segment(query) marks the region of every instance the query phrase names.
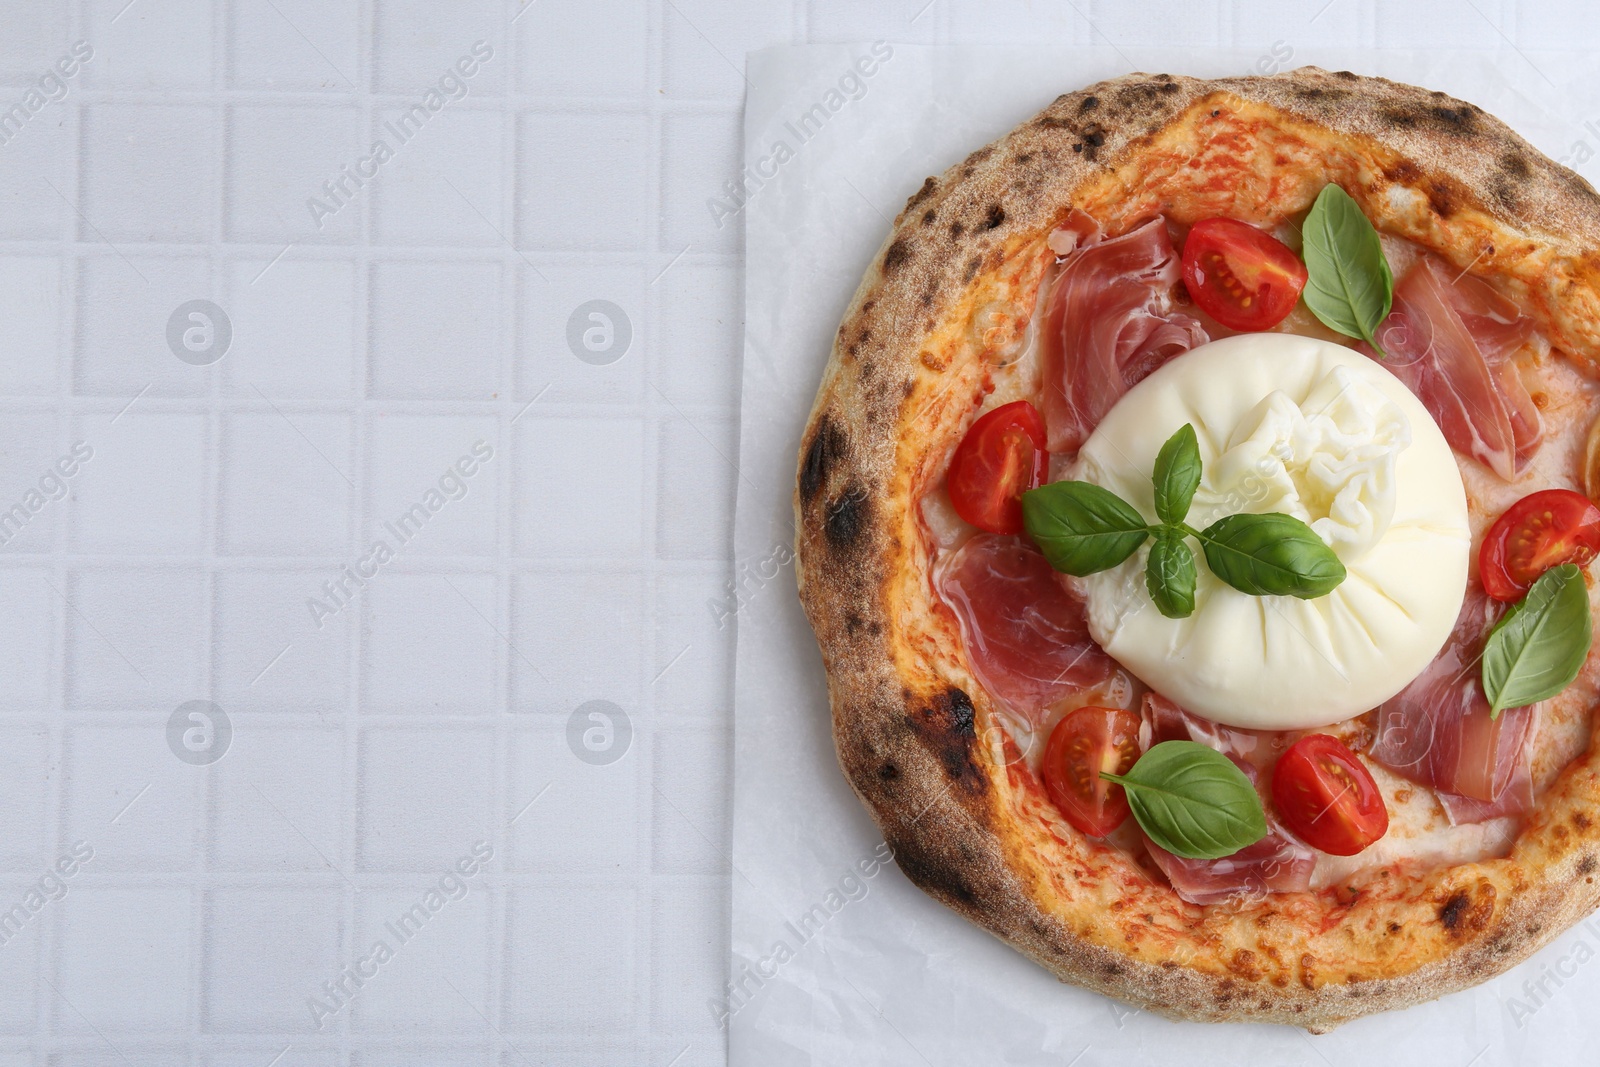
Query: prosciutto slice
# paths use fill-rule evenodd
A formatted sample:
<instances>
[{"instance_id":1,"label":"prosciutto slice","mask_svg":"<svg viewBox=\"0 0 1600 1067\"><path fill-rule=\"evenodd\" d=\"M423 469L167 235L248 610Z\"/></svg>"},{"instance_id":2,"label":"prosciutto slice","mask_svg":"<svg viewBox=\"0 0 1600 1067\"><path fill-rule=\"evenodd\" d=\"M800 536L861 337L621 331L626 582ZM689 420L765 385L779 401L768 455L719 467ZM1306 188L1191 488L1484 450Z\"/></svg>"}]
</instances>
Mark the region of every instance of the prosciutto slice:
<instances>
[{"instance_id":1,"label":"prosciutto slice","mask_svg":"<svg viewBox=\"0 0 1600 1067\"><path fill-rule=\"evenodd\" d=\"M1097 221L1075 209L1065 226L1051 236L1050 245L1062 257L1049 288L1041 328L1044 385L1042 405L1051 451L1075 451L1112 406L1127 390L1173 356L1210 340L1198 319L1172 308L1172 297L1180 278L1180 265L1163 218L1158 217L1122 236L1106 239Z\"/></svg>"},{"instance_id":2,"label":"prosciutto slice","mask_svg":"<svg viewBox=\"0 0 1600 1067\"><path fill-rule=\"evenodd\" d=\"M1534 806L1529 748L1536 720L1534 707L1507 709L1493 720L1481 686L1479 662L1485 637L1501 609L1475 586L1469 589L1455 628L1439 655L1411 684L1377 709L1376 738L1368 755L1407 778L1437 790L1451 824L1478 822L1501 816L1526 814Z\"/></svg>"},{"instance_id":3,"label":"prosciutto slice","mask_svg":"<svg viewBox=\"0 0 1600 1067\"><path fill-rule=\"evenodd\" d=\"M1082 602L1066 590L1042 554L1020 538L981 533L969 539L940 569L937 591L959 618L972 671L991 696L1037 725L1051 705L1074 691L1107 681L1117 666L1089 635Z\"/></svg>"},{"instance_id":4,"label":"prosciutto slice","mask_svg":"<svg viewBox=\"0 0 1600 1067\"><path fill-rule=\"evenodd\" d=\"M1167 852L1146 838L1145 843L1151 857L1166 876L1181 899L1199 906L1231 901L1242 902L1280 892L1297 892L1309 890L1316 854L1309 848L1273 827L1263 839L1229 856L1213 860L1184 859Z\"/></svg>"},{"instance_id":5,"label":"prosciutto slice","mask_svg":"<svg viewBox=\"0 0 1600 1067\"><path fill-rule=\"evenodd\" d=\"M1238 763L1249 763L1255 772L1265 772L1287 746L1289 735L1281 732L1252 730L1225 726L1191 713L1158 693L1153 691L1145 693L1141 707L1141 744L1143 748L1168 740L1190 740L1218 750Z\"/></svg>"},{"instance_id":6,"label":"prosciutto slice","mask_svg":"<svg viewBox=\"0 0 1600 1067\"><path fill-rule=\"evenodd\" d=\"M1269 832L1263 839L1227 857L1211 860L1184 859L1168 852L1146 839L1145 844L1153 860L1168 878L1179 897L1195 905L1244 900L1276 892L1307 891L1316 861L1316 852L1282 830L1269 816ZM1274 744L1276 733L1228 728L1196 716L1152 691L1146 694L1141 709L1142 724L1141 741L1144 747L1167 740L1192 740L1224 752L1258 787L1262 774L1281 746Z\"/></svg>"},{"instance_id":7,"label":"prosciutto slice","mask_svg":"<svg viewBox=\"0 0 1600 1067\"><path fill-rule=\"evenodd\" d=\"M1383 364L1403 380L1421 400L1456 451L1475 457L1508 482L1522 472L1540 447L1543 430L1540 416L1511 356L1534 337L1533 325L1512 303L1480 279L1454 272L1436 256L1423 254L1395 287L1393 310L1379 330L1376 338L1388 357Z\"/></svg>"}]
</instances>

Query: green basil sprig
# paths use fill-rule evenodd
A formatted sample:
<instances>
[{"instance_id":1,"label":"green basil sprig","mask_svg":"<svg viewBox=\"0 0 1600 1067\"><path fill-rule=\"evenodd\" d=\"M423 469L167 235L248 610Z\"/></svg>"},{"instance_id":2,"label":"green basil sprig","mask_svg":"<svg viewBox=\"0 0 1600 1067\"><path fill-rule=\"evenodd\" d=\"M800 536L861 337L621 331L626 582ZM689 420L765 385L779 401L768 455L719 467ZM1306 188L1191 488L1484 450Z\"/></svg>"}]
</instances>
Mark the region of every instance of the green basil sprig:
<instances>
[{"instance_id":1,"label":"green basil sprig","mask_svg":"<svg viewBox=\"0 0 1600 1067\"><path fill-rule=\"evenodd\" d=\"M1489 633L1482 658L1481 679L1494 719L1504 709L1526 706L1558 694L1575 679L1586 660L1594 637L1587 589L1580 567L1568 562L1547 570L1533 584L1526 595L1499 620Z\"/></svg>"},{"instance_id":2,"label":"green basil sprig","mask_svg":"<svg viewBox=\"0 0 1600 1067\"><path fill-rule=\"evenodd\" d=\"M1153 478L1155 505L1160 521L1152 526L1133 506L1102 486L1080 481L1055 482L1022 494L1025 529L1055 569L1081 577L1119 565L1153 536L1146 567L1146 587L1157 608L1166 618L1187 618L1195 609L1196 561L1185 537L1199 539L1210 570L1229 585L1252 596L1283 595L1309 599L1325 595L1346 578L1345 569L1335 553L1303 521L1280 513L1228 515L1200 532L1184 522L1201 480L1201 461L1194 428L1186 423L1163 446L1156 459Z\"/></svg>"},{"instance_id":3,"label":"green basil sprig","mask_svg":"<svg viewBox=\"0 0 1600 1067\"><path fill-rule=\"evenodd\" d=\"M1268 830L1260 798L1247 776L1222 753L1194 741L1168 741L1152 746L1124 776L1103 772L1100 777L1124 786L1133 816L1149 838L1167 852L1188 859L1214 859L1227 856L1262 839Z\"/></svg>"},{"instance_id":4,"label":"green basil sprig","mask_svg":"<svg viewBox=\"0 0 1600 1067\"><path fill-rule=\"evenodd\" d=\"M1328 594L1344 580L1347 571L1335 553L1301 520L1278 513L1229 515L1196 534L1202 545L1208 565L1216 575L1238 590L1256 596L1279 595L1310 599Z\"/></svg>"},{"instance_id":5,"label":"green basil sprig","mask_svg":"<svg viewBox=\"0 0 1600 1067\"><path fill-rule=\"evenodd\" d=\"M1065 481L1054 483L1023 493L1022 502L1026 530L1056 570L1080 576L1107 569L1127 559L1146 539L1150 529L1138 511L1109 490L1089 482Z\"/></svg>"},{"instance_id":6,"label":"green basil sprig","mask_svg":"<svg viewBox=\"0 0 1600 1067\"><path fill-rule=\"evenodd\" d=\"M1180 525L1186 517L1201 480L1202 472L1196 432L1191 424L1186 424L1169 438L1157 455L1153 473L1155 510L1163 524Z\"/></svg>"},{"instance_id":7,"label":"green basil sprig","mask_svg":"<svg viewBox=\"0 0 1600 1067\"><path fill-rule=\"evenodd\" d=\"M1364 340L1382 356L1386 355L1375 339L1375 331L1391 311L1394 281L1376 230L1353 199L1339 185L1329 183L1318 196L1302 227L1302 255L1309 276L1302 295L1307 306L1325 326L1343 335Z\"/></svg>"},{"instance_id":8,"label":"green basil sprig","mask_svg":"<svg viewBox=\"0 0 1600 1067\"><path fill-rule=\"evenodd\" d=\"M1152 600L1163 615L1169 618L1185 618L1193 613L1195 605L1196 567L1194 554L1177 531L1164 526L1155 536L1152 542L1146 572L1146 585Z\"/></svg>"}]
</instances>

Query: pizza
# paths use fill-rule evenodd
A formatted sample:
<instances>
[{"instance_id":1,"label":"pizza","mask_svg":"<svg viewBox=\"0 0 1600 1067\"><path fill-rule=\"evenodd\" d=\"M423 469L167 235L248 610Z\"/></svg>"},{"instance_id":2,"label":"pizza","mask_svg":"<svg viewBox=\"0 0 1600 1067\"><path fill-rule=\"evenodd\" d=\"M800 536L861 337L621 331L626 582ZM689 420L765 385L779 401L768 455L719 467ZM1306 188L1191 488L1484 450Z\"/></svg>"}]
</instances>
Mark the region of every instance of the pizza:
<instances>
[{"instance_id":1,"label":"pizza","mask_svg":"<svg viewBox=\"0 0 1600 1067\"><path fill-rule=\"evenodd\" d=\"M838 761L912 882L1068 982L1178 1018L1289 1023L1315 1032L1472 986L1513 966L1600 905L1600 755L1593 745L1600 662L1592 647L1600 484L1600 197L1479 107L1412 85L1305 67L1275 76L1208 80L1136 73L1060 97L1035 118L921 186L901 210L840 325L800 447L796 492L798 588L825 662Z\"/></svg>"}]
</instances>

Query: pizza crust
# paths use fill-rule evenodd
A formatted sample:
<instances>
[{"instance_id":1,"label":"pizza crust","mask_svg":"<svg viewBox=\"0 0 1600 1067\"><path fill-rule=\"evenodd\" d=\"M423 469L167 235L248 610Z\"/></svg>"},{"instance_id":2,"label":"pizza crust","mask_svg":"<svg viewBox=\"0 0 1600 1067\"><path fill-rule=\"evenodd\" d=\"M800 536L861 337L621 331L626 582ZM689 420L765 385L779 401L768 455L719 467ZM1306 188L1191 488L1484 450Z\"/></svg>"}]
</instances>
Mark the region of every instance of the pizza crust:
<instances>
[{"instance_id":1,"label":"pizza crust","mask_svg":"<svg viewBox=\"0 0 1600 1067\"><path fill-rule=\"evenodd\" d=\"M932 594L917 501L932 486L980 400L989 365L1017 347L1050 255L1044 240L1076 205L1117 233L1159 210L1186 223L1212 214L1267 220L1305 210L1326 180L1343 183L1381 230L1408 238L1501 287L1533 315L1553 344L1587 367L1600 358L1600 200L1580 177L1552 162L1479 108L1435 92L1378 79L1305 68L1277 76L1208 80L1133 74L1060 97L1036 118L921 187L901 212L844 316L801 447L796 495L798 587L826 664L836 750L845 774L878 823L904 872L923 889L1031 957L1063 980L1173 1016L1200 1020L1285 1022L1319 1033L1363 1014L1409 1006L1478 983L1515 965L1600 904L1600 757L1593 744L1552 783L1507 858L1436 869L1382 868L1353 886L1203 908L1187 904L1123 853L1083 837L1060 820L1006 740L986 696L968 670L954 621Z\"/></svg>"}]
</instances>

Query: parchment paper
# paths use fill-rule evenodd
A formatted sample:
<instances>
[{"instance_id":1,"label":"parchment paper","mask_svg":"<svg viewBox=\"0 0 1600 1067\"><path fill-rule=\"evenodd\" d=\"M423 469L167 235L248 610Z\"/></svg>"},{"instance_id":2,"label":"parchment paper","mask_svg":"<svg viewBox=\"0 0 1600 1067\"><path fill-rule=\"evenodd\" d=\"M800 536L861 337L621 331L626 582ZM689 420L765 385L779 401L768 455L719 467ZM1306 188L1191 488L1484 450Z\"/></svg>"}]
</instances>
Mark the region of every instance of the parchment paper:
<instances>
[{"instance_id":1,"label":"parchment paper","mask_svg":"<svg viewBox=\"0 0 1600 1067\"><path fill-rule=\"evenodd\" d=\"M1423 52L1320 52L1279 42L1261 52L938 48L890 44L772 49L749 56L745 141L746 181L706 207L724 225L745 225L747 266L739 494L735 535L737 624L731 983L726 996L707 1007L727 1025L734 1067L822 1064L1158 1063L1349 1064L1378 1060L1414 1067L1592 1061L1600 1029L1600 919L1591 919L1506 976L1433 1004L1365 1019L1318 1038L1284 1026L1177 1024L1065 984L919 892L888 862L880 836L839 772L830 739L823 666L793 589L791 496L799 437L844 308L900 206L921 182L1030 117L1060 93L1136 69L1210 76L1275 70L1305 63L1385 76L1445 90L1494 112L1551 156L1567 158L1593 181L1600 142L1600 97L1584 57L1574 54Z\"/></svg>"}]
</instances>

